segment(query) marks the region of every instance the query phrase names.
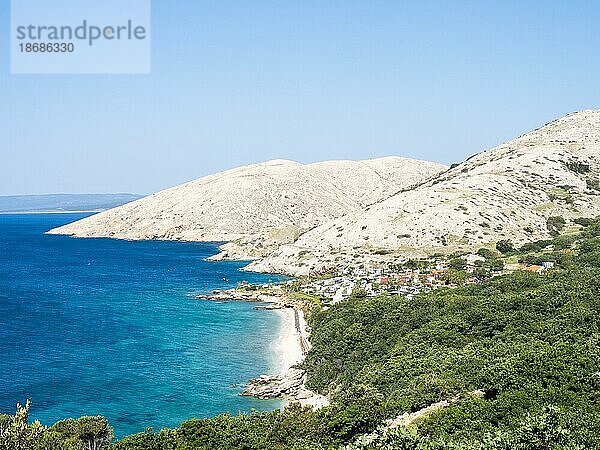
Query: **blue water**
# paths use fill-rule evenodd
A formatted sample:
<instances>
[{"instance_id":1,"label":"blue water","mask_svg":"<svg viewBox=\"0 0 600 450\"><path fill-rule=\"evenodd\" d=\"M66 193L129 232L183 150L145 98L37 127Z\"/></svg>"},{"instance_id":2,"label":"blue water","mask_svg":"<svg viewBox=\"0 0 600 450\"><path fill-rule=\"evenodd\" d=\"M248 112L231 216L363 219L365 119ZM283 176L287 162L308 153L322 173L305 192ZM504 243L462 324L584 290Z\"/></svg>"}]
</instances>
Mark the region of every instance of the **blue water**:
<instances>
[{"instance_id":1,"label":"blue water","mask_svg":"<svg viewBox=\"0 0 600 450\"><path fill-rule=\"evenodd\" d=\"M86 415L102 415L108 418L118 437L149 428L175 427L187 418L212 416L218 413L276 409L281 404L276 401L264 401L240 396L241 385L253 377L276 369L275 342L280 324L279 316L271 312L255 310L252 304L233 302L222 304L194 300L194 294L235 286L239 281L266 282L274 277L240 272L243 263L233 262L208 263L203 260L217 251L213 244L162 242L132 242L104 239L79 239L42 234L49 229L82 218L83 214L0 215L0 412L14 412L15 403L32 399L31 418L48 425L62 418Z\"/></svg>"}]
</instances>

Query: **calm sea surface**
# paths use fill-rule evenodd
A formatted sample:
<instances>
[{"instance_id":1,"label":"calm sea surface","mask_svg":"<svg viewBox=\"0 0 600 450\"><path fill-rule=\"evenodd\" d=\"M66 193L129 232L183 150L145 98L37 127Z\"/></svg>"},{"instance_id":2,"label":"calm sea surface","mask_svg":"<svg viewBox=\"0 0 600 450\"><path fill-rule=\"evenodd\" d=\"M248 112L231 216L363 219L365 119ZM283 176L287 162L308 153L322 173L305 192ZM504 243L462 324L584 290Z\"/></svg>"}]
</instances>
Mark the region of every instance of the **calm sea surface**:
<instances>
[{"instance_id":1,"label":"calm sea surface","mask_svg":"<svg viewBox=\"0 0 600 450\"><path fill-rule=\"evenodd\" d=\"M32 399L31 418L48 425L62 418L86 415L102 415L108 418L118 437L148 428L174 427L187 418L212 416L218 413L274 409L280 406L279 402L258 400L239 396L241 385L253 377L277 369L277 357L273 344L278 336L280 317L273 313L255 310L252 304L231 302L220 304L193 300L194 294L235 286L239 281L266 282L275 277L240 272L243 263L231 262L208 263L203 260L216 252L216 246L208 244L164 242L132 242L104 239L80 239L42 234L47 230L85 216L81 214L0 215L0 412L12 413L17 402Z\"/></svg>"}]
</instances>

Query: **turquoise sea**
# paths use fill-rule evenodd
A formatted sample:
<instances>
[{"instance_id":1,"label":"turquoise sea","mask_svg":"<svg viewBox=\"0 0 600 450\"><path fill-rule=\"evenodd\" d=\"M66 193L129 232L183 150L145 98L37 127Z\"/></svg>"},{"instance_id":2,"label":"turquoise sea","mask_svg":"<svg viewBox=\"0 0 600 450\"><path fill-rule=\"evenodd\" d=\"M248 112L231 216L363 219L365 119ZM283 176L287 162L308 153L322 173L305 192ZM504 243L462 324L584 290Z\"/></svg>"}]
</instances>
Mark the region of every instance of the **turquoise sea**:
<instances>
[{"instance_id":1,"label":"turquoise sea","mask_svg":"<svg viewBox=\"0 0 600 450\"><path fill-rule=\"evenodd\" d=\"M277 355L273 344L279 335L280 317L276 313L254 309L252 304L232 302L221 304L194 300L195 294L231 287L244 280L254 283L276 281L275 277L241 272L242 262L209 263L204 259L217 251L214 244L163 242L133 242L105 239L77 239L43 234L49 229L82 218L86 214L33 214L29 215L0 215L0 412L13 413L16 403L32 399L31 418L48 425L62 418L86 415L102 415L108 418L118 436L155 428L174 427L187 418L212 416L218 413L276 409L281 402L260 400L239 396L243 384L253 377L277 369Z\"/></svg>"}]
</instances>

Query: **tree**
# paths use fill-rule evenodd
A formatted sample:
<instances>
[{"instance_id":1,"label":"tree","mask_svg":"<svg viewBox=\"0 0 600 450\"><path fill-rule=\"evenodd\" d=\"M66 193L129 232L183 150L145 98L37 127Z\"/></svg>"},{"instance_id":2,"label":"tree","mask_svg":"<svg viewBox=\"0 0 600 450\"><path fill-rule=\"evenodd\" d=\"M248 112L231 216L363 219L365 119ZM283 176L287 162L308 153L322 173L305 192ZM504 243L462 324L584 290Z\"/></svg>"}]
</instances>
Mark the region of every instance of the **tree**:
<instances>
[{"instance_id":1,"label":"tree","mask_svg":"<svg viewBox=\"0 0 600 450\"><path fill-rule=\"evenodd\" d=\"M460 258L454 258L449 261L448 264L449 267L455 270L464 270L466 267L466 262L464 259Z\"/></svg>"},{"instance_id":2,"label":"tree","mask_svg":"<svg viewBox=\"0 0 600 450\"><path fill-rule=\"evenodd\" d=\"M558 236L565 226L566 222L564 218L559 216L552 216L547 219L547 228L552 236Z\"/></svg>"},{"instance_id":3,"label":"tree","mask_svg":"<svg viewBox=\"0 0 600 450\"><path fill-rule=\"evenodd\" d=\"M28 423L30 404L28 399L24 407L19 404L16 407L16 412L14 416L10 416L4 415L0 416L0 450L30 450L38 448L38 444L45 431L45 427L41 425L41 423L37 421L32 424Z\"/></svg>"},{"instance_id":4,"label":"tree","mask_svg":"<svg viewBox=\"0 0 600 450\"><path fill-rule=\"evenodd\" d=\"M515 250L513 243L509 240L501 240L496 243L496 248L500 253L505 254L513 253Z\"/></svg>"},{"instance_id":5,"label":"tree","mask_svg":"<svg viewBox=\"0 0 600 450\"><path fill-rule=\"evenodd\" d=\"M68 419L57 422L48 431L57 433L65 439L78 440L84 444L86 450L100 450L107 447L114 437L113 429L105 418L101 416L85 416L78 419Z\"/></svg>"},{"instance_id":6,"label":"tree","mask_svg":"<svg viewBox=\"0 0 600 450\"><path fill-rule=\"evenodd\" d=\"M345 406L332 417L328 424L328 426L335 435L343 439L348 439L359 433L364 433L370 431L379 423L383 420L382 410L381 406L384 400L384 396L371 386L359 384L346 390L339 395L338 400Z\"/></svg>"},{"instance_id":7,"label":"tree","mask_svg":"<svg viewBox=\"0 0 600 450\"><path fill-rule=\"evenodd\" d=\"M458 285L465 283L469 275L465 270L458 270L450 268L445 272L444 277L447 282Z\"/></svg>"},{"instance_id":8,"label":"tree","mask_svg":"<svg viewBox=\"0 0 600 450\"><path fill-rule=\"evenodd\" d=\"M596 221L596 220L592 218L584 217L578 217L580 218L576 218L572 221L576 224L580 225L584 227L587 227L597 222Z\"/></svg>"}]
</instances>

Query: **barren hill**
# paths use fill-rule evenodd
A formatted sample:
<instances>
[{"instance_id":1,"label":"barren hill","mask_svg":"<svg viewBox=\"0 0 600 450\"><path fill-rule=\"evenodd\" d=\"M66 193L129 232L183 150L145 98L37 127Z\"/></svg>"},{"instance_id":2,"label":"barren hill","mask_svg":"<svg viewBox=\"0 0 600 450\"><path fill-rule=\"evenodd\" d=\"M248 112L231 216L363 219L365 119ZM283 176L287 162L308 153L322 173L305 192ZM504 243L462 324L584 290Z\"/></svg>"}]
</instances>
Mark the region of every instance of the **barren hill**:
<instances>
[{"instance_id":1,"label":"barren hill","mask_svg":"<svg viewBox=\"0 0 600 450\"><path fill-rule=\"evenodd\" d=\"M364 210L356 210L322 225L304 234L294 244L283 246L272 255L249 266L251 270L305 274L341 265L349 261L372 260L386 255L423 255L492 245L499 240L509 239L517 243L549 237L548 218L558 215L567 219L582 216L600 215L600 111L588 110L566 116L507 143L474 156L456 167L413 189L406 190L369 206Z\"/></svg>"},{"instance_id":2,"label":"barren hill","mask_svg":"<svg viewBox=\"0 0 600 450\"><path fill-rule=\"evenodd\" d=\"M81 237L107 237L136 240L155 239L228 242L221 257L239 258L258 257L268 254L283 244L295 241L300 234L325 222L348 213L362 211L365 206L388 197L401 190L424 181L446 169L443 165L397 157L389 157L367 161L333 161L304 165L291 161L279 160L237 168L199 179L149 196L134 202L50 231L51 234L65 234Z\"/></svg>"}]
</instances>

